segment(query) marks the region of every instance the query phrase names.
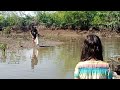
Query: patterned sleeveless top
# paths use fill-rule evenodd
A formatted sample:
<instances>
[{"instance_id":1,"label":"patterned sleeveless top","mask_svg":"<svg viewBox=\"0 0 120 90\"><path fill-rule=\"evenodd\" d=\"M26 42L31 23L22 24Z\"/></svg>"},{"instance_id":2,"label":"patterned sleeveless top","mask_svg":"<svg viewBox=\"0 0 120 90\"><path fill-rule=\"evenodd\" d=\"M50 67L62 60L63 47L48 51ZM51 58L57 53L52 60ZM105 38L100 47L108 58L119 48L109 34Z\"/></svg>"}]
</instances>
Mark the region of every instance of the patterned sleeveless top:
<instances>
[{"instance_id":1,"label":"patterned sleeveless top","mask_svg":"<svg viewBox=\"0 0 120 90\"><path fill-rule=\"evenodd\" d=\"M101 61L83 61L85 62L80 62L76 65L74 73L74 78L81 79L112 79L113 75L113 74L109 67L109 64L105 62Z\"/></svg>"}]
</instances>

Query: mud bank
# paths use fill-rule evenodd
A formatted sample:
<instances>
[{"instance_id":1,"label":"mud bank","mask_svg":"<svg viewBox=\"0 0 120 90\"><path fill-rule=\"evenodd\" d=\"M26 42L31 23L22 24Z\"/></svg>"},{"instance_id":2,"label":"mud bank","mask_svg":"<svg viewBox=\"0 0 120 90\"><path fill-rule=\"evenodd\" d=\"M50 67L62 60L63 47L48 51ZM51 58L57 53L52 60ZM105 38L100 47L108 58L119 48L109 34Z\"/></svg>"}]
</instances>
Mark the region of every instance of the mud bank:
<instances>
[{"instance_id":1,"label":"mud bank","mask_svg":"<svg viewBox=\"0 0 120 90\"><path fill-rule=\"evenodd\" d=\"M95 34L99 36L99 37L110 38L114 37L119 38L120 38L120 34L113 32L106 31L102 32L96 32L94 31L90 32L86 31L82 31L78 32L69 30L38 30L38 31L40 35L41 40L42 38L42 42L40 44L44 46L46 45L47 46L51 45L54 46L62 44L68 40L73 40L73 41L77 39L84 38L86 35L91 34ZM12 34L5 36L7 35L0 35L0 43L6 43L7 45L7 49L12 50L10 51L15 51L19 49L27 48L31 48L33 47L32 40L30 33L31 32L28 32L24 33L10 33Z\"/></svg>"}]
</instances>

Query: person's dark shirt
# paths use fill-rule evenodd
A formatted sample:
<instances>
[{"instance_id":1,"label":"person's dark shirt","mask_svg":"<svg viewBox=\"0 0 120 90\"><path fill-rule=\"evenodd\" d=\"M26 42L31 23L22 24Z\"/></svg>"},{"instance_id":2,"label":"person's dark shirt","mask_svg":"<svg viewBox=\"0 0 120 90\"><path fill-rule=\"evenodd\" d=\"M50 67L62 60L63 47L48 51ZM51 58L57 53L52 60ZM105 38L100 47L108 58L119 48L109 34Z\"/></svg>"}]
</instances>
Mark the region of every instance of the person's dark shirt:
<instances>
[{"instance_id":1,"label":"person's dark shirt","mask_svg":"<svg viewBox=\"0 0 120 90\"><path fill-rule=\"evenodd\" d=\"M35 40L38 33L37 29L36 28L32 28L31 33L34 38Z\"/></svg>"}]
</instances>

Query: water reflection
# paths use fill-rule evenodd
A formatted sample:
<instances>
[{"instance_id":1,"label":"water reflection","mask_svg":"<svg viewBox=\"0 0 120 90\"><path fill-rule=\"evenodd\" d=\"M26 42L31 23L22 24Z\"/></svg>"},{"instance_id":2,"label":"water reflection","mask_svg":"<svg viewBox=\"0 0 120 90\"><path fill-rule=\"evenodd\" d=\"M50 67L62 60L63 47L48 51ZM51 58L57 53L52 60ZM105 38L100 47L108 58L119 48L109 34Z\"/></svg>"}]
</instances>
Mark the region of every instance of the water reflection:
<instances>
[{"instance_id":1,"label":"water reflection","mask_svg":"<svg viewBox=\"0 0 120 90\"><path fill-rule=\"evenodd\" d=\"M1 63L5 63L6 62L6 58L7 54L6 56L6 51L1 50L0 57L1 55L1 60L0 61Z\"/></svg>"},{"instance_id":2,"label":"water reflection","mask_svg":"<svg viewBox=\"0 0 120 90\"><path fill-rule=\"evenodd\" d=\"M5 63L6 62L6 58L7 54L5 49L5 52L4 50L0 50L0 61L1 63Z\"/></svg>"},{"instance_id":3,"label":"water reflection","mask_svg":"<svg viewBox=\"0 0 120 90\"><path fill-rule=\"evenodd\" d=\"M120 39L118 38L114 38L110 39L112 38L108 38L106 39L102 38L103 48L104 50L103 55L105 60L108 60L109 58L114 56L115 55L120 55Z\"/></svg>"},{"instance_id":4,"label":"water reflection","mask_svg":"<svg viewBox=\"0 0 120 90\"><path fill-rule=\"evenodd\" d=\"M38 52L37 48L33 48L33 52L31 62L31 68L34 69L35 67L36 64L37 66L38 62Z\"/></svg>"},{"instance_id":5,"label":"water reflection","mask_svg":"<svg viewBox=\"0 0 120 90\"><path fill-rule=\"evenodd\" d=\"M58 79L72 79L73 77L73 75L74 69L76 65L80 60L82 46L84 38L79 38L79 40L70 40L66 42L62 45L53 47L45 47L37 49L36 48L19 50L16 52L12 52L7 50L7 57L5 62L7 62L7 64L0 63L0 72L2 72L2 74L0 74L0 79L1 77L8 78L39 78ZM108 38L107 39L101 38L104 50L103 56L105 60L114 55L120 55L120 39ZM2 56L2 52L0 52L1 54Z\"/></svg>"},{"instance_id":6,"label":"water reflection","mask_svg":"<svg viewBox=\"0 0 120 90\"><path fill-rule=\"evenodd\" d=\"M17 64L24 63L27 59L28 61L29 57L31 50L27 49L20 49L22 50L13 51L7 50L7 52L6 63L11 64Z\"/></svg>"},{"instance_id":7,"label":"water reflection","mask_svg":"<svg viewBox=\"0 0 120 90\"><path fill-rule=\"evenodd\" d=\"M16 58L18 58L16 54L18 53L14 52L10 52L10 57L8 63L9 64L19 64L20 63L19 59Z\"/></svg>"}]
</instances>

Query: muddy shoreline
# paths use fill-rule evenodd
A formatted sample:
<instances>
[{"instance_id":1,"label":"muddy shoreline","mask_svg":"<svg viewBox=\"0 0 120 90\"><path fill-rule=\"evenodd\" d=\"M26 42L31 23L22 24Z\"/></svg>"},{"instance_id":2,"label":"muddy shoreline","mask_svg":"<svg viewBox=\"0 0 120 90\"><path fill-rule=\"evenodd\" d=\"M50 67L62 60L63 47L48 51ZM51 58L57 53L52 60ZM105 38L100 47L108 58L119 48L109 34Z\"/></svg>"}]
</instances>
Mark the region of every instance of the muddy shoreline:
<instances>
[{"instance_id":1,"label":"muddy shoreline","mask_svg":"<svg viewBox=\"0 0 120 90\"><path fill-rule=\"evenodd\" d=\"M93 33L103 38L111 38L113 37L120 38L120 34L119 34L112 32L111 33L106 31L107 32L93 32L83 31L78 33L78 32L68 30L64 31L66 30L38 30L38 31L41 36L39 37L43 39L43 42L45 42L49 44L50 46L50 43L53 47L54 46L62 44L68 40L74 40L78 39L83 38L87 35L89 34L93 34ZM28 48L33 48L32 39L30 33L31 32L27 32L25 33L12 33L9 35L0 35L0 43L6 43L7 45L7 49L12 50L10 51L15 51L19 49L27 48L30 49Z\"/></svg>"}]
</instances>

